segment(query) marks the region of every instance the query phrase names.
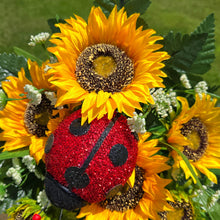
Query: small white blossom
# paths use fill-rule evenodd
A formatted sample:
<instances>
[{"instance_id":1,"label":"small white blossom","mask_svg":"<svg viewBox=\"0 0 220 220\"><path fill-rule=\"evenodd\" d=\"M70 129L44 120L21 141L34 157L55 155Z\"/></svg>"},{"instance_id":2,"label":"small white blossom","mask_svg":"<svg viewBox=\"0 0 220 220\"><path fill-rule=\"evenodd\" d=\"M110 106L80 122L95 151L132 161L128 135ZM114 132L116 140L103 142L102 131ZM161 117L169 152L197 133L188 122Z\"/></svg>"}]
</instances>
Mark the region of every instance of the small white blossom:
<instances>
[{"instance_id":1,"label":"small white blossom","mask_svg":"<svg viewBox=\"0 0 220 220\"><path fill-rule=\"evenodd\" d=\"M0 183L0 201L4 201L4 200L7 196L7 189L5 188L7 188L6 184L5 184L1 182Z\"/></svg>"},{"instance_id":2,"label":"small white blossom","mask_svg":"<svg viewBox=\"0 0 220 220\"><path fill-rule=\"evenodd\" d=\"M35 166L33 157L32 157L28 155L24 156L24 158L23 156L22 161L27 167L30 172L35 172Z\"/></svg>"},{"instance_id":3,"label":"small white blossom","mask_svg":"<svg viewBox=\"0 0 220 220\"><path fill-rule=\"evenodd\" d=\"M22 181L22 179L20 171L20 167L17 165L18 166L9 168L7 172L6 171L6 175L9 177L13 177L12 178L15 182L16 185L19 185Z\"/></svg>"},{"instance_id":4,"label":"small white blossom","mask_svg":"<svg viewBox=\"0 0 220 220\"><path fill-rule=\"evenodd\" d=\"M42 94L40 93L38 89L31 85L27 84L24 86L24 90L27 94L27 98L30 99L32 104L36 105L40 104L42 98Z\"/></svg>"},{"instance_id":5,"label":"small white blossom","mask_svg":"<svg viewBox=\"0 0 220 220\"><path fill-rule=\"evenodd\" d=\"M218 201L220 198L220 190L218 190L215 192L216 193L212 195L211 200L209 204L209 208L213 207Z\"/></svg>"},{"instance_id":6,"label":"small white blossom","mask_svg":"<svg viewBox=\"0 0 220 220\"><path fill-rule=\"evenodd\" d=\"M7 103L7 97L3 90L1 88L0 91L0 111L2 111Z\"/></svg>"},{"instance_id":7,"label":"small white blossom","mask_svg":"<svg viewBox=\"0 0 220 220\"><path fill-rule=\"evenodd\" d=\"M208 85L207 85L206 81L201 81L197 83L195 87L195 91L199 96L201 99L202 97L203 92L205 94L206 94L208 89Z\"/></svg>"},{"instance_id":8,"label":"small white blossom","mask_svg":"<svg viewBox=\"0 0 220 220\"><path fill-rule=\"evenodd\" d=\"M136 132L142 134L146 132L146 131L145 127L146 123L144 118L142 118L143 114L141 113L138 115L135 111L133 114L135 115L131 118L128 118L127 121L128 124L130 129L131 129L132 132Z\"/></svg>"},{"instance_id":9,"label":"small white blossom","mask_svg":"<svg viewBox=\"0 0 220 220\"><path fill-rule=\"evenodd\" d=\"M186 74L182 74L184 75L181 75L180 80L185 88L188 89L192 88L189 80L188 79Z\"/></svg>"},{"instance_id":10,"label":"small white blossom","mask_svg":"<svg viewBox=\"0 0 220 220\"><path fill-rule=\"evenodd\" d=\"M49 38L50 34L46 32L42 32L34 36L32 35L31 34L30 41L28 44L30 46L37 46L35 45L45 43L48 38Z\"/></svg>"},{"instance_id":11,"label":"small white blossom","mask_svg":"<svg viewBox=\"0 0 220 220\"><path fill-rule=\"evenodd\" d=\"M34 158L29 155L27 155L23 157L22 160L22 161L26 166L29 171L35 174L35 176L39 179L44 180L45 177L36 169L36 163L34 159Z\"/></svg>"},{"instance_id":12,"label":"small white blossom","mask_svg":"<svg viewBox=\"0 0 220 220\"><path fill-rule=\"evenodd\" d=\"M55 105L57 100L57 98L54 92L44 92L44 93L49 100L51 101L51 105Z\"/></svg>"},{"instance_id":13,"label":"small white blossom","mask_svg":"<svg viewBox=\"0 0 220 220\"><path fill-rule=\"evenodd\" d=\"M46 207L48 205L49 201L49 200L45 192L45 190L41 191L40 191L37 197L37 204L38 202L41 207L42 208Z\"/></svg>"},{"instance_id":14,"label":"small white blossom","mask_svg":"<svg viewBox=\"0 0 220 220\"><path fill-rule=\"evenodd\" d=\"M173 110L173 107L176 107L177 103L176 98L176 93L172 91L172 88L169 92L165 93L165 91L161 88L160 88L156 90L154 88L151 92L151 94L153 98L155 103L153 107L155 107L158 114L163 118L167 117L168 115L169 112L170 114Z\"/></svg>"},{"instance_id":15,"label":"small white blossom","mask_svg":"<svg viewBox=\"0 0 220 220\"><path fill-rule=\"evenodd\" d=\"M50 69L52 68L48 65L46 65L44 69L45 74L49 69Z\"/></svg>"}]
</instances>

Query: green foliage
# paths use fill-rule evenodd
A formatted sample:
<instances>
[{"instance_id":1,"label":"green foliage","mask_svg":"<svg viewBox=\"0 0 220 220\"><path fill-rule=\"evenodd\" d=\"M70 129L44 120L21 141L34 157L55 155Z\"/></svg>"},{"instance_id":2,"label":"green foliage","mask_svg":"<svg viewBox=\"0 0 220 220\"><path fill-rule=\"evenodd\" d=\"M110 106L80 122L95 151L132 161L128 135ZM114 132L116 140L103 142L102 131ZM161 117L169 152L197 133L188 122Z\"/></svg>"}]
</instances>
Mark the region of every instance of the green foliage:
<instances>
[{"instance_id":1,"label":"green foliage","mask_svg":"<svg viewBox=\"0 0 220 220\"><path fill-rule=\"evenodd\" d=\"M201 26L197 27L193 34L198 34L207 33L208 35L206 40L203 46L201 51L199 53L192 67L191 68L191 72L201 74L205 73L209 70L211 69L211 63L213 63L215 56L214 51L215 53L215 35L214 30L215 32L215 26L214 22L215 22L214 14L210 14L200 25Z\"/></svg>"},{"instance_id":2,"label":"green foliage","mask_svg":"<svg viewBox=\"0 0 220 220\"><path fill-rule=\"evenodd\" d=\"M150 6L151 2L150 0L94 0L94 5L96 6L100 6L107 17L110 13L111 12L115 5L117 5L118 10L124 7L128 15L129 16L135 13L140 13L141 15L145 13L148 7ZM137 27L142 26L145 30L148 26L146 22L143 18L139 17L137 23Z\"/></svg>"},{"instance_id":3,"label":"green foliage","mask_svg":"<svg viewBox=\"0 0 220 220\"><path fill-rule=\"evenodd\" d=\"M168 68L172 69L179 74L185 74L191 72L191 68L199 53L201 51L204 44L207 38L207 34L194 34L190 35L186 34L182 36L180 33L174 34L173 32L169 32L167 36L165 36L164 41L164 46L163 50L167 51L171 57L167 62L166 65Z\"/></svg>"},{"instance_id":4,"label":"green foliage","mask_svg":"<svg viewBox=\"0 0 220 220\"><path fill-rule=\"evenodd\" d=\"M144 14L148 8L150 6L151 2L150 0L127 0L123 6L124 6L126 11L129 16L134 13L137 13Z\"/></svg>"},{"instance_id":5,"label":"green foliage","mask_svg":"<svg viewBox=\"0 0 220 220\"><path fill-rule=\"evenodd\" d=\"M43 62L42 60L38 58L26 51L20 48L16 47L14 47L14 52L19 56L25 57L27 59L32 59L30 60L35 61L39 64L37 65L41 65Z\"/></svg>"},{"instance_id":6,"label":"green foliage","mask_svg":"<svg viewBox=\"0 0 220 220\"><path fill-rule=\"evenodd\" d=\"M94 5L96 6L100 6L107 17L108 15L109 17L110 12L111 12L115 5L118 5L117 3L118 3L118 0L94 0ZM119 6L118 6L118 10L119 8Z\"/></svg>"},{"instance_id":7,"label":"green foliage","mask_svg":"<svg viewBox=\"0 0 220 220\"><path fill-rule=\"evenodd\" d=\"M12 159L13 158L22 157L26 155L29 155L29 151L30 150L26 149L21 150L21 149L17 151L5 151L0 154L0 160Z\"/></svg>"},{"instance_id":8,"label":"green foliage","mask_svg":"<svg viewBox=\"0 0 220 220\"><path fill-rule=\"evenodd\" d=\"M25 72L26 73L28 74L29 73L27 65L27 61L25 57L21 56L19 56L13 53L9 54L5 53L1 53L3 54L0 54L0 81L1 81L5 80L8 76L12 75L17 76L19 71L20 71L22 67L24 68Z\"/></svg>"},{"instance_id":9,"label":"green foliage","mask_svg":"<svg viewBox=\"0 0 220 220\"><path fill-rule=\"evenodd\" d=\"M31 216L35 214L36 213L38 213L41 211L41 212L40 214L42 218L42 220L49 220L51 219L47 216L46 215L44 211L42 211L41 210L41 207L37 204L36 200L30 199L26 197L25 198L21 198L21 199L17 201L19 203L15 205L11 207L11 208L7 210L7 214L10 216L12 216L17 213L21 211L24 211L22 212L22 216L25 220L26 219Z\"/></svg>"},{"instance_id":10,"label":"green foliage","mask_svg":"<svg viewBox=\"0 0 220 220\"><path fill-rule=\"evenodd\" d=\"M180 83L179 77L183 74L187 74L189 79L192 81L192 85L203 79L196 74L203 74L207 72L210 68L211 64L214 60L215 56L214 54L215 50L214 29L214 16L215 15L211 14L198 26L194 32L190 34L186 34L182 35L181 33L174 34L172 31L167 34L162 42L164 46L163 50L167 51L171 57L168 61L165 62L166 66L164 69L168 76L165 80L166 84L170 86Z\"/></svg>"},{"instance_id":11,"label":"green foliage","mask_svg":"<svg viewBox=\"0 0 220 220\"><path fill-rule=\"evenodd\" d=\"M56 33L60 32L59 28L55 26L56 24L61 23L66 23L65 20L58 17L56 18L52 18L47 20L49 26L52 32L52 33Z\"/></svg>"}]
</instances>

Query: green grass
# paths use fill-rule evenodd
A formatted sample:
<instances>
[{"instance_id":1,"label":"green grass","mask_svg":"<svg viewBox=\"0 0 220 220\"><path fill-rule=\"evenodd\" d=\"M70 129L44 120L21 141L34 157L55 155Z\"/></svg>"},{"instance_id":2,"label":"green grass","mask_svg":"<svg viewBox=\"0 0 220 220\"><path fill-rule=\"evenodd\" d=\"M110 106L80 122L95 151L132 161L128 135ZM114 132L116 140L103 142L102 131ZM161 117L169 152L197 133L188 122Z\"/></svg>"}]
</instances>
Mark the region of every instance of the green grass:
<instances>
[{"instance_id":1,"label":"green grass","mask_svg":"<svg viewBox=\"0 0 220 220\"><path fill-rule=\"evenodd\" d=\"M48 32L49 28L46 19L53 18L58 15L62 18L67 18L74 15L72 14L74 13L81 16L86 19L88 16L93 0L31 0L0 0L0 52L12 52L14 46L19 47L42 58L45 57L40 47L33 48L27 45L29 41L30 35L34 35L40 32ZM144 17L149 25L149 27L155 29L160 34L166 34L169 30L173 30L174 32L189 33L195 29L207 15L214 12L216 20L216 59L211 70L207 73L204 76L210 85L220 85L220 4L220 0L186 0L182 1L164 0L152 0L152 3L148 10L144 15ZM220 94L220 90L218 90L218 94Z\"/></svg>"}]
</instances>

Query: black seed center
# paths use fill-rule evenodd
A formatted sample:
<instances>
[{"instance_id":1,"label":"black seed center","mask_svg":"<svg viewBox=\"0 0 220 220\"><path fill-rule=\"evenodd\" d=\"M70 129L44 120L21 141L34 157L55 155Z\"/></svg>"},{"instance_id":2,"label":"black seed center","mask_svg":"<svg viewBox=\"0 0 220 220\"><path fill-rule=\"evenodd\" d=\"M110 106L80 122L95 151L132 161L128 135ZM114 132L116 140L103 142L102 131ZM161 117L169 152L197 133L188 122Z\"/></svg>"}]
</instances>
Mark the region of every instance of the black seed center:
<instances>
[{"instance_id":1,"label":"black seed center","mask_svg":"<svg viewBox=\"0 0 220 220\"><path fill-rule=\"evenodd\" d=\"M186 202L183 199L180 203L180 201L176 201L174 202L168 201L168 202L173 208L177 210L181 210L182 208L183 212L183 215L181 219L182 220L192 220L193 218L193 212L191 204ZM159 215L161 218L161 220L168 220L168 212L166 211L164 212L160 212Z\"/></svg>"},{"instance_id":2,"label":"black seed center","mask_svg":"<svg viewBox=\"0 0 220 220\"><path fill-rule=\"evenodd\" d=\"M186 123L185 123L181 129L181 134L187 137L193 132L196 132L200 140L198 144L197 149L193 149L189 146L184 146L184 150L183 152L187 157L189 159L193 160L194 162L198 160L202 157L205 152L208 145L208 134L206 128L206 127L201 121L199 118L194 117Z\"/></svg>"},{"instance_id":3,"label":"black seed center","mask_svg":"<svg viewBox=\"0 0 220 220\"><path fill-rule=\"evenodd\" d=\"M123 190L118 194L99 203L100 206L104 208L108 209L112 211L117 211L124 212L129 209L133 209L136 207L143 196L144 194L144 192L142 188L144 180L144 171L140 167L136 166L135 171L135 180L134 187L132 188L129 187L126 184L124 188L124 193ZM125 188L128 187L127 189Z\"/></svg>"},{"instance_id":4,"label":"black seed center","mask_svg":"<svg viewBox=\"0 0 220 220\"><path fill-rule=\"evenodd\" d=\"M128 57L124 51L113 45L105 44L97 44L86 48L80 55L77 60L75 74L78 82L82 88L90 92L94 91L98 93L100 91L115 93L115 92L119 92L126 86L130 84L134 76L134 66L132 60ZM101 72L106 70L107 73L99 74L96 72L97 66L99 62L99 57L106 57L107 63L100 64L104 66L101 68ZM113 60L115 67L110 68L105 67L109 65L113 65Z\"/></svg>"},{"instance_id":5,"label":"black seed center","mask_svg":"<svg viewBox=\"0 0 220 220\"><path fill-rule=\"evenodd\" d=\"M52 111L54 106L52 104L51 106L51 101L48 99L46 97L43 93L42 95L42 99L40 104L39 105L29 104L28 105L25 112L24 117L24 123L28 133L35 135L38 137L42 137L46 136L46 133L44 133L48 130L47 125L48 122L52 114Z\"/></svg>"}]
</instances>

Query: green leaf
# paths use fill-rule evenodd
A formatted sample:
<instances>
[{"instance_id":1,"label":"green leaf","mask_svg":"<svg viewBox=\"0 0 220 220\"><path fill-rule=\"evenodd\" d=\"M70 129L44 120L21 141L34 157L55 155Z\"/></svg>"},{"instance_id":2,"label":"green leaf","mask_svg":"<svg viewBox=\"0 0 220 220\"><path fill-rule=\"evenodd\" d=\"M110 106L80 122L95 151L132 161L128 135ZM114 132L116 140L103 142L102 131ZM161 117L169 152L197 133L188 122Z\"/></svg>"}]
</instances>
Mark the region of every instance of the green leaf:
<instances>
[{"instance_id":1,"label":"green leaf","mask_svg":"<svg viewBox=\"0 0 220 220\"><path fill-rule=\"evenodd\" d=\"M27 65L27 61L25 57L21 56L19 56L13 53L9 54L5 53L1 53L3 54L0 54L0 81L2 81L6 79L7 77L11 75L18 76L18 73L21 69L23 67L25 71L25 73L29 73Z\"/></svg>"},{"instance_id":2,"label":"green leaf","mask_svg":"<svg viewBox=\"0 0 220 220\"><path fill-rule=\"evenodd\" d=\"M164 48L171 56L172 57L168 60L166 65L176 71L177 73L182 74L186 74L190 71L192 66L203 46L207 38L207 34L196 34L190 35L186 34L182 36L179 33L175 35L171 32L164 38Z\"/></svg>"},{"instance_id":3,"label":"green leaf","mask_svg":"<svg viewBox=\"0 0 220 220\"><path fill-rule=\"evenodd\" d=\"M129 16L134 13L137 13L144 14L151 3L151 1L149 0L130 0L128 1L124 1L126 2L124 6L126 11L128 15Z\"/></svg>"},{"instance_id":4,"label":"green leaf","mask_svg":"<svg viewBox=\"0 0 220 220\"><path fill-rule=\"evenodd\" d=\"M149 6L151 2L150 0L94 0L94 5L96 6L100 6L107 17L110 13L115 6L116 4L119 11L123 6L125 9L125 10L129 16L134 13L137 13L144 14ZM138 22L143 24L141 25L146 27L146 22L143 21L143 19L139 19L141 20Z\"/></svg>"},{"instance_id":5,"label":"green leaf","mask_svg":"<svg viewBox=\"0 0 220 220\"><path fill-rule=\"evenodd\" d=\"M35 61L39 64L37 65L42 65L43 61L30 53L20 48L16 47L12 48L14 49L14 51L17 55L25 57L27 59L32 59L30 60Z\"/></svg>"},{"instance_id":6,"label":"green leaf","mask_svg":"<svg viewBox=\"0 0 220 220\"><path fill-rule=\"evenodd\" d=\"M3 160L10 159L18 157L22 157L29 154L29 150L28 149L22 150L21 149L17 151L5 151L1 153L0 154L0 160Z\"/></svg>"},{"instance_id":7,"label":"green leaf","mask_svg":"<svg viewBox=\"0 0 220 220\"><path fill-rule=\"evenodd\" d=\"M202 48L192 66L190 72L192 72L198 74L203 74L207 72L211 67L211 63L214 61L215 57L215 36L214 32L215 30L215 26L214 22L215 22L214 14L209 14L204 20L195 30L192 34L200 34L204 33L208 34L208 36Z\"/></svg>"},{"instance_id":8,"label":"green leaf","mask_svg":"<svg viewBox=\"0 0 220 220\"><path fill-rule=\"evenodd\" d=\"M195 172L192 167L187 157L178 149L167 143L163 142L160 142L163 144L171 148L179 154L182 158L186 164L191 173L195 179L197 183L197 184L200 188L201 189L203 190L202 184L201 183Z\"/></svg>"},{"instance_id":9,"label":"green leaf","mask_svg":"<svg viewBox=\"0 0 220 220\"><path fill-rule=\"evenodd\" d=\"M148 24L147 23L142 17L138 17L136 27L137 25L137 28L141 26L143 26L143 29L147 29L148 28Z\"/></svg>"},{"instance_id":10,"label":"green leaf","mask_svg":"<svg viewBox=\"0 0 220 220\"><path fill-rule=\"evenodd\" d=\"M219 175L220 177L220 169L211 169L209 170L215 174L215 175Z\"/></svg>"},{"instance_id":11,"label":"green leaf","mask_svg":"<svg viewBox=\"0 0 220 220\"><path fill-rule=\"evenodd\" d=\"M210 209L208 213L209 213L209 217L210 216L212 220L215 220L220 219L220 204L216 202L214 206Z\"/></svg>"},{"instance_id":12,"label":"green leaf","mask_svg":"<svg viewBox=\"0 0 220 220\"><path fill-rule=\"evenodd\" d=\"M108 17L110 13L116 4L118 7L118 9L120 9L119 6L119 0L94 0L94 5L96 6L100 6L104 14Z\"/></svg>"},{"instance_id":13,"label":"green leaf","mask_svg":"<svg viewBox=\"0 0 220 220\"><path fill-rule=\"evenodd\" d=\"M52 19L48 19L47 21L50 28L53 34L54 33L59 33L60 31L60 29L54 25L60 23L65 23L67 22L63 19L59 18L50 18Z\"/></svg>"}]
</instances>

